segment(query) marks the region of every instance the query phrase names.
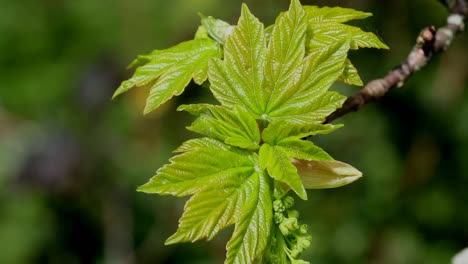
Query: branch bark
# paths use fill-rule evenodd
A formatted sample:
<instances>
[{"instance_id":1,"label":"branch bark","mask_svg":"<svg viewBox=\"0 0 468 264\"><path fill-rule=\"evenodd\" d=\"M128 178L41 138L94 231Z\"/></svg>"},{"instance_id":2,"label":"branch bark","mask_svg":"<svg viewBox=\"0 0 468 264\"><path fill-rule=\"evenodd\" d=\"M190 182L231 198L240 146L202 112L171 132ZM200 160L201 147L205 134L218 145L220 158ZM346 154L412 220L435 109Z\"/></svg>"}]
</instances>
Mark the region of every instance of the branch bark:
<instances>
[{"instance_id":1,"label":"branch bark","mask_svg":"<svg viewBox=\"0 0 468 264\"><path fill-rule=\"evenodd\" d=\"M390 90L395 87L400 88L408 78L427 64L431 59L433 55L443 52L448 48L456 35L464 30L464 22L468 14L468 4L467 0L438 0L449 9L450 13L447 19L447 24L437 30L434 26L429 26L423 29L418 36L415 45L404 62L393 69L383 78L374 80L369 82L357 93L347 98L342 107L327 117L324 123L329 123L338 118L348 113L357 111L365 105L382 97Z\"/></svg>"}]
</instances>

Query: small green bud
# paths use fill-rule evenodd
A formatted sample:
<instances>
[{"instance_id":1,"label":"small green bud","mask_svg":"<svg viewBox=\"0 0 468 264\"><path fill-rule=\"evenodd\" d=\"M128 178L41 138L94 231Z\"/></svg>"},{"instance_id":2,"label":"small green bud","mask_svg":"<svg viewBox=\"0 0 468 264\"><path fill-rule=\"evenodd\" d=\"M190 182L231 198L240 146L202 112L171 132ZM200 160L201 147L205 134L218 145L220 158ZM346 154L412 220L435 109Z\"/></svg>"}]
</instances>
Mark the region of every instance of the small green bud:
<instances>
[{"instance_id":1,"label":"small green bud","mask_svg":"<svg viewBox=\"0 0 468 264\"><path fill-rule=\"evenodd\" d=\"M299 230L299 232L302 234L308 234L308 225L306 224L302 224Z\"/></svg>"},{"instance_id":2,"label":"small green bud","mask_svg":"<svg viewBox=\"0 0 468 264\"><path fill-rule=\"evenodd\" d=\"M284 212L285 210L286 209L284 204L283 201L279 200L275 200L273 203L273 208L275 212Z\"/></svg>"},{"instance_id":3,"label":"small green bud","mask_svg":"<svg viewBox=\"0 0 468 264\"><path fill-rule=\"evenodd\" d=\"M291 249L290 253L293 258L297 258L302 252L301 252L295 248Z\"/></svg>"},{"instance_id":4,"label":"small green bud","mask_svg":"<svg viewBox=\"0 0 468 264\"><path fill-rule=\"evenodd\" d=\"M273 264L281 264L281 262L279 256L276 255L276 254L272 254L268 256L266 263Z\"/></svg>"},{"instance_id":5,"label":"small green bud","mask_svg":"<svg viewBox=\"0 0 468 264\"><path fill-rule=\"evenodd\" d=\"M294 205L294 198L290 196L286 196L288 197L285 197L283 201L284 205L287 209L292 208Z\"/></svg>"},{"instance_id":6,"label":"small green bud","mask_svg":"<svg viewBox=\"0 0 468 264\"><path fill-rule=\"evenodd\" d=\"M276 188L274 190L273 197L276 199L280 199L283 194L283 192Z\"/></svg>"},{"instance_id":7,"label":"small green bud","mask_svg":"<svg viewBox=\"0 0 468 264\"><path fill-rule=\"evenodd\" d=\"M279 225L280 230L283 235L286 236L291 234L291 233L299 228L297 220L297 218L285 218Z\"/></svg>"},{"instance_id":8,"label":"small green bud","mask_svg":"<svg viewBox=\"0 0 468 264\"><path fill-rule=\"evenodd\" d=\"M276 212L275 211L273 219L275 224L277 224L281 223L284 219L284 215L282 213Z\"/></svg>"},{"instance_id":9,"label":"small green bud","mask_svg":"<svg viewBox=\"0 0 468 264\"><path fill-rule=\"evenodd\" d=\"M288 210L287 213L289 218L298 218L299 216L299 212L296 210Z\"/></svg>"},{"instance_id":10,"label":"small green bud","mask_svg":"<svg viewBox=\"0 0 468 264\"><path fill-rule=\"evenodd\" d=\"M311 243L310 239L307 237L298 237L297 240L297 248L300 249L301 253L302 253L302 251L309 247L310 247Z\"/></svg>"}]
</instances>

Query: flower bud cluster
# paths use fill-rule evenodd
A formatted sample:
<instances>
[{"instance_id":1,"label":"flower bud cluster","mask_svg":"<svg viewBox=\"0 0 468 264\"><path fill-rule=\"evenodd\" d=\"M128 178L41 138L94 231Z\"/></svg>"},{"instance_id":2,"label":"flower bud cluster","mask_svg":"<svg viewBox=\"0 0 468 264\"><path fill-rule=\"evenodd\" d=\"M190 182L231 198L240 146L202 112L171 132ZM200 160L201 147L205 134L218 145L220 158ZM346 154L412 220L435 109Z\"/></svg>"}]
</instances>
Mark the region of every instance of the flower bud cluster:
<instances>
[{"instance_id":1,"label":"flower bud cluster","mask_svg":"<svg viewBox=\"0 0 468 264\"><path fill-rule=\"evenodd\" d=\"M270 244L270 251L268 255L267 263L282 263L305 264L309 262L297 259L311 244L311 237L308 233L308 229L307 225L300 225L298 221L299 213L298 211L291 209L294 205L294 199L289 196L283 197L277 191L274 194L275 199L273 203L274 219L274 223L279 232L275 232L272 236Z\"/></svg>"}]
</instances>

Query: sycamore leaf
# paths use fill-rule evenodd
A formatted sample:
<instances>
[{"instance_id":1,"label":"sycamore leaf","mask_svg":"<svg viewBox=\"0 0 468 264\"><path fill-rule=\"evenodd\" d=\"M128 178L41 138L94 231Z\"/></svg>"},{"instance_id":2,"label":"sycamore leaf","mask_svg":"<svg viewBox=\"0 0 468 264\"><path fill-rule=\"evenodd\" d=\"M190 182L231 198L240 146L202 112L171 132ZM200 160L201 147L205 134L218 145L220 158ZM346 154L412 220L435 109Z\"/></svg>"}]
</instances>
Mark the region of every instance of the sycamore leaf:
<instances>
[{"instance_id":1,"label":"sycamore leaf","mask_svg":"<svg viewBox=\"0 0 468 264\"><path fill-rule=\"evenodd\" d=\"M296 169L290 161L293 159L329 161L333 161L332 157L322 149L314 144L310 141L304 140L302 138L313 135L330 133L332 131L340 127L340 125L326 125L318 123L305 125L299 125L283 121L281 122L272 122L262 133L262 139L264 143L260 149L259 155L260 157L260 164L262 168L266 168L270 175L274 178L285 183L298 194L301 198L306 199L306 194L298 173Z\"/></svg>"},{"instance_id":2,"label":"sycamore leaf","mask_svg":"<svg viewBox=\"0 0 468 264\"><path fill-rule=\"evenodd\" d=\"M221 106L202 104L180 106L178 110L184 110L198 116L188 129L206 136L184 142L169 163L158 170L153 178L137 190L144 192L182 197L191 196L187 202L177 230L165 243L193 242L202 239L210 240L223 229L234 225L234 232L227 245L226 264L238 264L259 262L274 237L273 208L273 188L280 182L292 190L302 199L307 200L306 188L332 188L347 184L361 177L361 173L349 165L335 160L321 148L302 138L314 135L330 133L341 126L321 124L327 116L341 106L346 97L328 90L337 80L356 85L363 85L359 75L347 56L349 50L364 47L387 48L374 34L341 23L368 17L369 13L341 8L302 7L298 0L292 0L289 9L278 17L274 25L266 29L244 4L238 24L234 26L215 18L202 16L202 24L197 31L195 39L165 50L157 50L147 56L139 56L131 66L138 66L134 76L120 86L114 97L134 87L151 86L145 112L149 112L176 95L180 94L191 80L199 84L209 79L210 88ZM278 249L294 263L307 263L291 257L293 244ZM279 234L286 240L284 227ZM294 222L283 222L283 226ZM288 220L296 218L288 215Z\"/></svg>"},{"instance_id":3,"label":"sycamore leaf","mask_svg":"<svg viewBox=\"0 0 468 264\"><path fill-rule=\"evenodd\" d=\"M227 145L218 140L207 138L188 140L180 147L175 151L184 152L170 159L170 164L166 165L159 169L154 177L147 183L137 190L149 193L155 193L163 195L170 195L182 197L204 191L211 188L215 185L220 188L234 184L241 178L252 173L253 167L249 152L238 149Z\"/></svg>"},{"instance_id":4,"label":"sycamore leaf","mask_svg":"<svg viewBox=\"0 0 468 264\"><path fill-rule=\"evenodd\" d=\"M269 241L272 227L273 212L272 203L272 185L268 176L262 172L257 172L256 177L249 183L244 184L246 187L242 196L244 203L244 207L238 209L239 213L236 219L236 224L233 235L227 245L227 258L225 262L227 264L235 263L236 264L253 263L262 256Z\"/></svg>"},{"instance_id":5,"label":"sycamore leaf","mask_svg":"<svg viewBox=\"0 0 468 264\"><path fill-rule=\"evenodd\" d=\"M356 19L362 19L371 16L371 13L367 13L351 9L335 7L326 7L320 8L316 6L304 6L304 9L308 17L309 28L311 31L310 43L308 43L310 49L312 50L318 47L321 48L348 37L349 33L351 36L351 49L356 49L366 47L388 49L388 46L383 43L375 34L361 30L360 28L341 23Z\"/></svg>"},{"instance_id":6,"label":"sycamore leaf","mask_svg":"<svg viewBox=\"0 0 468 264\"><path fill-rule=\"evenodd\" d=\"M201 18L201 22L203 26L207 31L210 37L211 37L219 43L224 44L228 36L231 34L234 27L228 23L222 20L214 18L215 17L209 16L205 16L202 14L200 14Z\"/></svg>"},{"instance_id":7,"label":"sycamore leaf","mask_svg":"<svg viewBox=\"0 0 468 264\"><path fill-rule=\"evenodd\" d=\"M193 40L187 41L165 50L157 50L146 56L140 56L137 60L132 63L132 66L145 64L137 68L133 76L128 80L123 82L113 95L115 97L135 87L139 87L151 84L150 94L147 99L146 106L144 112L147 113L153 110L174 96L181 94L192 78L198 84L202 84L207 78L208 62L210 58L217 57L221 57L221 52L220 45L212 39L198 38Z\"/></svg>"},{"instance_id":8,"label":"sycamore leaf","mask_svg":"<svg viewBox=\"0 0 468 264\"><path fill-rule=\"evenodd\" d=\"M271 180L258 167L258 159L255 154L231 147L217 140L205 138L186 141L177 151L183 153L171 159L171 163L161 168L153 178L138 190L149 193L168 194L179 196L193 195L185 205L184 213L179 222L179 227L175 234L168 238L165 244L170 244L182 242L192 242L202 239L212 239L219 231L228 226L235 224L233 236L227 246L228 250L226 263L251 263L262 254L268 242L272 221Z\"/></svg>"},{"instance_id":9,"label":"sycamore leaf","mask_svg":"<svg viewBox=\"0 0 468 264\"><path fill-rule=\"evenodd\" d=\"M327 91L343 72L344 65L349 47L349 39L348 39L330 46L326 49L321 50L315 54L308 55L303 62L302 72L296 88L289 98L279 105L271 112L267 114L271 120L283 120L291 123L304 124L321 122L331 113L341 106L346 97L334 92Z\"/></svg>"},{"instance_id":10,"label":"sycamore leaf","mask_svg":"<svg viewBox=\"0 0 468 264\"><path fill-rule=\"evenodd\" d=\"M291 160L293 158L308 160L322 160L333 161L333 158L322 149L311 142L302 139L303 137L318 134L329 133L340 126L317 124L311 124L304 126L300 126L284 122L273 122L263 131L262 138L265 143L261 146L259 154L260 158L260 164L262 168L266 168L270 175L277 180L284 182L294 190L301 198L305 199L303 195L307 195L303 191L303 186L295 167L292 165Z\"/></svg>"},{"instance_id":11,"label":"sycamore leaf","mask_svg":"<svg viewBox=\"0 0 468 264\"><path fill-rule=\"evenodd\" d=\"M351 36L350 49L369 48L373 48L388 49L388 46L383 43L376 35L370 32L366 32L357 27L343 24L342 23L357 19L365 19L373 14L350 9L337 7L326 7L320 8L316 6L303 6L308 16L308 34L307 48L310 53L320 52L321 49L325 49L332 44L347 38ZM352 63L348 60L345 65L345 70L339 80L352 85L363 86L362 81Z\"/></svg>"},{"instance_id":12,"label":"sycamore leaf","mask_svg":"<svg viewBox=\"0 0 468 264\"><path fill-rule=\"evenodd\" d=\"M264 143L261 147L259 153L259 160L261 168L267 170L269 175L275 179L288 185L298 196L304 200L307 200L307 194L303 186L300 178L297 172L297 170L291 162L291 157L281 148Z\"/></svg>"},{"instance_id":13,"label":"sycamore leaf","mask_svg":"<svg viewBox=\"0 0 468 264\"><path fill-rule=\"evenodd\" d=\"M308 161L296 159L293 159L293 163L297 170L302 180L304 187L308 189L313 189L334 188L349 184L355 181L361 177L362 173L350 165L339 161Z\"/></svg>"},{"instance_id":14,"label":"sycamore leaf","mask_svg":"<svg viewBox=\"0 0 468 264\"><path fill-rule=\"evenodd\" d=\"M201 104L195 105L183 105L178 108L179 111L184 110L196 115L199 116L188 129L190 130L222 141L229 145L247 149L254 150L259 149L260 137L259 129L255 119L243 108L235 105L231 110L221 106Z\"/></svg>"},{"instance_id":15,"label":"sycamore leaf","mask_svg":"<svg viewBox=\"0 0 468 264\"><path fill-rule=\"evenodd\" d=\"M281 141L275 147L281 150L285 153L291 158L297 158L307 160L322 160L331 161L334 159L330 155L321 148L317 146L310 141L292 138L288 138Z\"/></svg>"},{"instance_id":16,"label":"sycamore leaf","mask_svg":"<svg viewBox=\"0 0 468 264\"><path fill-rule=\"evenodd\" d=\"M273 145L277 144L283 140L288 138L301 139L310 136L321 134L327 134L343 126L342 125L338 125L315 123L311 123L303 125L300 125L286 121L280 122L273 122L269 124L267 128L263 129L262 136L263 141L269 143Z\"/></svg>"},{"instance_id":17,"label":"sycamore leaf","mask_svg":"<svg viewBox=\"0 0 468 264\"><path fill-rule=\"evenodd\" d=\"M245 3L242 7L242 12L238 24L227 38L224 48L224 60L217 59L211 60L208 73L212 91L217 100L229 107L236 105L242 105L251 112L258 115L262 114L264 107L264 92L262 88L263 76L263 66L265 58L265 49L266 43L263 25L249 10Z\"/></svg>"},{"instance_id":18,"label":"sycamore leaf","mask_svg":"<svg viewBox=\"0 0 468 264\"><path fill-rule=\"evenodd\" d=\"M265 88L266 96L268 100L265 112L269 112L290 97L294 91L301 72L301 66L305 53L305 45L307 26L307 18L303 8L298 0L292 0L290 9L281 16L273 28L269 41L265 67L264 71L265 75L265 80L264 84Z\"/></svg>"},{"instance_id":19,"label":"sycamore leaf","mask_svg":"<svg viewBox=\"0 0 468 264\"><path fill-rule=\"evenodd\" d=\"M301 124L321 122L331 113L341 106L346 97L334 92L327 92L330 86L343 75L342 79L354 83L359 83L353 67L348 64L346 59L351 41L351 35L313 53L305 57L305 45L307 26L307 16L298 0L293 0L289 10L281 15L272 29L268 47L265 52L265 35L262 24L254 17L244 5L241 17L238 24L225 43L225 60L215 59L210 63L209 76L212 91L215 96L224 106L231 108L235 105L242 105L257 118L261 118L268 121L281 120L287 120L293 123Z\"/></svg>"},{"instance_id":20,"label":"sycamore leaf","mask_svg":"<svg viewBox=\"0 0 468 264\"><path fill-rule=\"evenodd\" d=\"M331 22L342 23L358 19L364 19L373 15L370 13L364 12L352 9L347 8L335 7L329 7L307 6L303 6L308 15L310 21L317 22Z\"/></svg>"},{"instance_id":21,"label":"sycamore leaf","mask_svg":"<svg viewBox=\"0 0 468 264\"><path fill-rule=\"evenodd\" d=\"M312 31L312 36L309 43L309 50L313 50L319 48L324 48L328 45L344 39L351 35L351 39L350 48L355 50L361 48L375 48L388 49L388 47L374 34L370 32L366 32L357 27L352 26L338 23L322 22L308 22L311 23L310 27Z\"/></svg>"},{"instance_id":22,"label":"sycamore leaf","mask_svg":"<svg viewBox=\"0 0 468 264\"><path fill-rule=\"evenodd\" d=\"M179 220L179 226L176 232L165 241L166 245L184 242L194 242L201 239L211 240L216 236L219 231L228 226L234 224L234 215L236 211L238 194L237 190L239 186L235 186L228 188L215 188L218 186L213 186L213 188L198 193L194 195L189 199L184 208L184 213ZM249 174L242 174L243 179L247 178Z\"/></svg>"}]
</instances>

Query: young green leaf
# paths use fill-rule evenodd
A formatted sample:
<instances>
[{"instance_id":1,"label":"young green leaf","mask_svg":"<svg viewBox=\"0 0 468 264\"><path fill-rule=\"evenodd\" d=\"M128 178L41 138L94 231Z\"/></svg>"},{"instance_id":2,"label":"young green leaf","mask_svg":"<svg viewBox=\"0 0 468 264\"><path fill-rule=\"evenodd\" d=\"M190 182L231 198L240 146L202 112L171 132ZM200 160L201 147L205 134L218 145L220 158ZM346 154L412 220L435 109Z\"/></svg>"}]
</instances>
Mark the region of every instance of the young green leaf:
<instances>
[{"instance_id":1,"label":"young green leaf","mask_svg":"<svg viewBox=\"0 0 468 264\"><path fill-rule=\"evenodd\" d=\"M207 138L188 140L180 147L175 151L184 152L170 159L170 164L166 165L159 169L154 177L147 183L139 188L138 190L143 192L177 196L181 197L208 190L215 187L221 188L235 184L240 179L246 175L250 175L254 169L254 165L252 164L250 152L245 151L229 146L218 140Z\"/></svg>"},{"instance_id":2,"label":"young green leaf","mask_svg":"<svg viewBox=\"0 0 468 264\"><path fill-rule=\"evenodd\" d=\"M309 160L333 160L331 156L327 154L324 150L314 144L310 141L302 140L302 138L313 135L329 133L342 126L339 125L334 125L312 124L301 126L285 122L273 122L263 131L262 136L263 141L286 153L288 157Z\"/></svg>"},{"instance_id":3,"label":"young green leaf","mask_svg":"<svg viewBox=\"0 0 468 264\"><path fill-rule=\"evenodd\" d=\"M119 87L114 97L134 87L151 86L145 112L149 112L172 97L181 93L191 79L200 85L208 78L211 90L221 106L202 104L180 106L178 110L184 110L198 116L188 129L208 137L186 141L176 150L178 154L170 159L170 164L163 166L149 182L138 189L143 192L179 196L191 196L186 204L177 230L165 243L193 242L202 239L210 240L224 228L235 225L233 234L227 245L226 263L253 263L264 260L297 263L308 263L296 258L311 244L306 228L297 224L297 211L288 209L292 206L291 197L284 196L290 187L301 199L307 199L306 188L333 188L349 183L361 177L361 173L349 165L336 161L321 148L302 138L314 135L328 133L341 126L322 124L325 118L342 105L345 97L336 92L327 91L336 80L357 85L363 85L356 69L347 58L348 50L363 47L387 48L374 34L341 23L368 17L369 13L341 8L302 7L298 0L292 0L289 10L278 16L275 24L267 28L243 5L238 25L232 26L222 20L204 16L194 39L165 50L158 50L147 56L139 56L131 66L138 66L134 76Z\"/></svg>"},{"instance_id":4,"label":"young green leaf","mask_svg":"<svg viewBox=\"0 0 468 264\"><path fill-rule=\"evenodd\" d=\"M300 139L311 136L321 134L327 134L343 126L341 125L324 124L318 123L313 123L302 125L297 124L285 121L274 121L269 124L268 127L263 130L262 134L262 138L264 142L269 143L273 145L277 144L283 140L289 138Z\"/></svg>"},{"instance_id":5,"label":"young green leaf","mask_svg":"<svg viewBox=\"0 0 468 264\"><path fill-rule=\"evenodd\" d=\"M165 50L158 50L154 51L149 55L139 57L132 65L145 64L137 68L132 78L123 82L113 95L115 97L135 87L139 87L151 84L150 94L149 94L144 112L147 113L153 110L174 96L181 94L192 78L198 84L202 84L207 78L208 62L210 58L217 57L221 57L221 52L220 45L212 39L199 38L193 40L187 41Z\"/></svg>"},{"instance_id":6,"label":"young green leaf","mask_svg":"<svg viewBox=\"0 0 468 264\"><path fill-rule=\"evenodd\" d=\"M359 19L365 19L373 14L350 9L337 7L326 7L320 8L316 6L303 6L308 16L308 35L307 48L310 53L320 52L321 49L326 49L328 46L351 36L350 49L367 48L375 48L388 49L388 46L383 43L376 35L370 32L366 32L357 27L341 24L350 20ZM362 86L362 81L352 63L348 60L345 65L345 70L339 80L352 85Z\"/></svg>"},{"instance_id":7,"label":"young green leaf","mask_svg":"<svg viewBox=\"0 0 468 264\"><path fill-rule=\"evenodd\" d=\"M259 154L259 160L261 168L267 170L269 175L275 179L288 185L298 196L304 200L307 200L307 194L303 186L300 178L297 172L297 170L291 162L291 158L283 149L267 144L263 144L260 149Z\"/></svg>"},{"instance_id":8,"label":"young green leaf","mask_svg":"<svg viewBox=\"0 0 468 264\"><path fill-rule=\"evenodd\" d=\"M187 111L198 116L197 118L188 129L195 132L214 138L218 139L229 145L235 146L246 149L255 150L259 148L260 138L259 129L255 119L243 108L235 105L232 109L230 109L220 106L201 104L196 105L182 105L177 109Z\"/></svg>"},{"instance_id":9,"label":"young green leaf","mask_svg":"<svg viewBox=\"0 0 468 264\"><path fill-rule=\"evenodd\" d=\"M170 244L182 242L192 242L202 239L211 239L222 229L232 224L236 225L233 236L227 246L228 250L226 263L251 263L260 256L267 244L271 227L272 216L271 181L263 172L257 169L257 158L253 154L234 148L214 139L205 138L187 141L177 151L186 151L171 159L171 164L167 165L160 169L150 182L140 187L139 191L180 196L193 195L186 204L177 232L167 240L165 244Z\"/></svg>"},{"instance_id":10,"label":"young green leaf","mask_svg":"<svg viewBox=\"0 0 468 264\"><path fill-rule=\"evenodd\" d=\"M291 97L286 100L280 105L277 106L272 112L268 113L269 118L273 120L282 120L303 125L306 124L321 122L332 112L341 106L346 97L334 92L326 92L329 88L338 78L342 74L349 46L349 39L346 39L316 53L309 55L304 59L303 63L302 72L297 87Z\"/></svg>"},{"instance_id":11,"label":"young green leaf","mask_svg":"<svg viewBox=\"0 0 468 264\"><path fill-rule=\"evenodd\" d=\"M222 20L214 18L215 17L209 16L205 16L202 14L200 14L201 18L201 22L203 26L207 31L210 37L217 41L219 43L224 45L225 41L232 31L234 27L228 23Z\"/></svg>"},{"instance_id":12,"label":"young green leaf","mask_svg":"<svg viewBox=\"0 0 468 264\"><path fill-rule=\"evenodd\" d=\"M241 16L237 25L227 39L224 49L224 60L215 59L210 62L209 69L209 79L211 83L211 89L215 97L224 105L230 107L237 105L242 105L252 113L260 115L263 113L264 105L264 92L262 88L263 76L263 66L265 58L265 50L266 42L263 24L253 15L249 11L248 7L244 4L242 8Z\"/></svg>"},{"instance_id":13,"label":"young green leaf","mask_svg":"<svg viewBox=\"0 0 468 264\"><path fill-rule=\"evenodd\" d=\"M240 199L244 202L242 207L237 209L239 213L236 217L236 224L233 235L227 245L227 258L224 264L236 264L253 263L262 256L269 241L272 227L273 212L272 203L272 186L271 179L264 172L257 172L251 182L245 184L245 188L243 194Z\"/></svg>"},{"instance_id":14,"label":"young green leaf","mask_svg":"<svg viewBox=\"0 0 468 264\"><path fill-rule=\"evenodd\" d=\"M321 22L310 22L310 28L312 28L312 36L308 44L310 50L318 48L324 48L331 44L344 39L351 35L351 39L350 48L355 50L361 48L375 48L388 49L388 47L374 34L370 32L366 32L357 27L339 23Z\"/></svg>"},{"instance_id":15,"label":"young green leaf","mask_svg":"<svg viewBox=\"0 0 468 264\"><path fill-rule=\"evenodd\" d=\"M281 150L285 153L291 158L297 158L307 160L320 160L331 161L334 159L330 155L321 148L317 146L310 141L303 140L291 138L281 140L275 147Z\"/></svg>"},{"instance_id":16,"label":"young green leaf","mask_svg":"<svg viewBox=\"0 0 468 264\"><path fill-rule=\"evenodd\" d=\"M348 37L351 33L351 49L356 49L366 47L388 49L388 46L383 43L375 34L363 31L357 27L341 24L350 20L367 18L373 14L350 9L337 7L325 7L321 8L316 6L303 6L308 16L309 29L312 30L311 34L310 43L308 43L310 49L321 48Z\"/></svg>"},{"instance_id":17,"label":"young green leaf","mask_svg":"<svg viewBox=\"0 0 468 264\"><path fill-rule=\"evenodd\" d=\"M349 21L359 19L363 19L373 15L370 13L364 12L352 9L347 8L335 7L329 7L307 6L303 6L308 15L310 21L315 22L325 22L344 23Z\"/></svg>"},{"instance_id":18,"label":"young green leaf","mask_svg":"<svg viewBox=\"0 0 468 264\"><path fill-rule=\"evenodd\" d=\"M307 26L307 18L303 8L298 0L292 0L290 9L281 16L272 31L269 42L265 68L264 70L265 76L264 88L266 93L265 95L268 99L265 112L269 113L293 94L296 87L296 83L301 71L301 67L305 52L305 45Z\"/></svg>"},{"instance_id":19,"label":"young green leaf","mask_svg":"<svg viewBox=\"0 0 468 264\"><path fill-rule=\"evenodd\" d=\"M328 133L340 126L317 124L310 124L306 126L300 126L282 121L284 122L273 122L263 131L262 136L264 143L260 149L259 156L261 167L267 170L270 175L277 180L285 183L293 189L301 198L306 199L306 193L296 169L291 162L293 158L309 160L327 160L332 162L333 158L327 154L324 150L309 141L302 140L303 137L317 134Z\"/></svg>"}]
</instances>

